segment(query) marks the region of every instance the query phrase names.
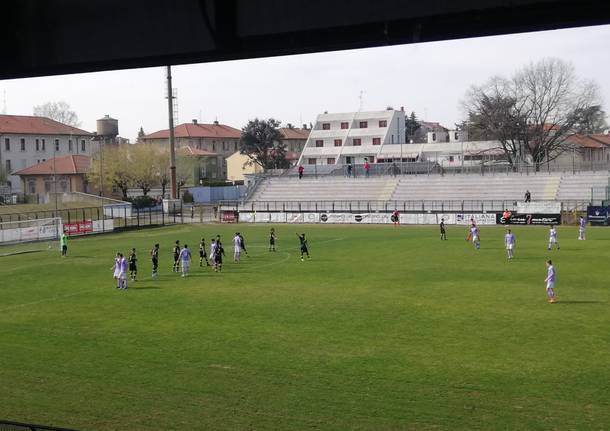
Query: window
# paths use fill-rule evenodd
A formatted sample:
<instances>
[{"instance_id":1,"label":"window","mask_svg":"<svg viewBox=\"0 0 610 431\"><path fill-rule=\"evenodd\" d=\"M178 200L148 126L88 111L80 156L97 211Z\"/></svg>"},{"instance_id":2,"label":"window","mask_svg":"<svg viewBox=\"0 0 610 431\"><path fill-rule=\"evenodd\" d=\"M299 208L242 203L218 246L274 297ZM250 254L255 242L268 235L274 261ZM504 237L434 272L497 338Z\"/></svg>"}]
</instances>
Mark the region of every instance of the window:
<instances>
[{"instance_id":1,"label":"window","mask_svg":"<svg viewBox=\"0 0 610 431\"><path fill-rule=\"evenodd\" d=\"M382 128L387 127L387 120L380 120L379 123L379 127Z\"/></svg>"},{"instance_id":2,"label":"window","mask_svg":"<svg viewBox=\"0 0 610 431\"><path fill-rule=\"evenodd\" d=\"M361 138L354 138L353 141L353 146L360 146L361 144Z\"/></svg>"},{"instance_id":3,"label":"window","mask_svg":"<svg viewBox=\"0 0 610 431\"><path fill-rule=\"evenodd\" d=\"M341 122L341 124L340 128L343 129L348 129L349 127L349 126L348 122Z\"/></svg>"},{"instance_id":4,"label":"window","mask_svg":"<svg viewBox=\"0 0 610 431\"><path fill-rule=\"evenodd\" d=\"M454 156L449 156L449 162L454 162Z\"/></svg>"},{"instance_id":5,"label":"window","mask_svg":"<svg viewBox=\"0 0 610 431\"><path fill-rule=\"evenodd\" d=\"M51 191L51 182L49 181L45 181L45 192L48 193Z\"/></svg>"},{"instance_id":6,"label":"window","mask_svg":"<svg viewBox=\"0 0 610 431\"><path fill-rule=\"evenodd\" d=\"M316 158L308 158L308 164L311 165L315 165L316 163Z\"/></svg>"},{"instance_id":7,"label":"window","mask_svg":"<svg viewBox=\"0 0 610 431\"><path fill-rule=\"evenodd\" d=\"M335 164L335 159L333 158L327 158L327 164L332 165L330 164Z\"/></svg>"},{"instance_id":8,"label":"window","mask_svg":"<svg viewBox=\"0 0 610 431\"><path fill-rule=\"evenodd\" d=\"M325 130L330 130L330 123L323 123L322 125L322 129Z\"/></svg>"},{"instance_id":9,"label":"window","mask_svg":"<svg viewBox=\"0 0 610 431\"><path fill-rule=\"evenodd\" d=\"M85 140L81 140L81 151L84 152L86 151L86 144Z\"/></svg>"},{"instance_id":10,"label":"window","mask_svg":"<svg viewBox=\"0 0 610 431\"><path fill-rule=\"evenodd\" d=\"M26 145L25 140L26 139L22 138L20 140L20 150L23 152L27 151L26 150Z\"/></svg>"},{"instance_id":11,"label":"window","mask_svg":"<svg viewBox=\"0 0 610 431\"><path fill-rule=\"evenodd\" d=\"M12 171L11 164L11 160L8 160L7 158L6 163L6 171L9 173L13 172Z\"/></svg>"},{"instance_id":12,"label":"window","mask_svg":"<svg viewBox=\"0 0 610 431\"><path fill-rule=\"evenodd\" d=\"M46 151L46 143L45 139L42 139L41 142L42 147L41 145L41 147L42 151Z\"/></svg>"},{"instance_id":13,"label":"window","mask_svg":"<svg viewBox=\"0 0 610 431\"><path fill-rule=\"evenodd\" d=\"M335 147L339 147L342 146L342 140L340 139L335 139L334 141L334 145Z\"/></svg>"},{"instance_id":14,"label":"window","mask_svg":"<svg viewBox=\"0 0 610 431\"><path fill-rule=\"evenodd\" d=\"M459 140L459 133L457 132L454 133L454 138L455 140Z\"/></svg>"},{"instance_id":15,"label":"window","mask_svg":"<svg viewBox=\"0 0 610 431\"><path fill-rule=\"evenodd\" d=\"M325 146L323 144L323 140L316 140L315 142L315 146L317 147L321 147Z\"/></svg>"},{"instance_id":16,"label":"window","mask_svg":"<svg viewBox=\"0 0 610 431\"><path fill-rule=\"evenodd\" d=\"M432 133L432 141L436 141L436 133Z\"/></svg>"},{"instance_id":17,"label":"window","mask_svg":"<svg viewBox=\"0 0 610 431\"><path fill-rule=\"evenodd\" d=\"M68 151L71 152L73 151L73 144L71 139L69 139L68 142Z\"/></svg>"},{"instance_id":18,"label":"window","mask_svg":"<svg viewBox=\"0 0 610 431\"><path fill-rule=\"evenodd\" d=\"M362 121L359 123L359 127L362 128L367 128L368 126L368 122L366 121Z\"/></svg>"},{"instance_id":19,"label":"window","mask_svg":"<svg viewBox=\"0 0 610 431\"><path fill-rule=\"evenodd\" d=\"M35 194L35 185L36 185L35 181L31 180L29 180L28 183L28 189L30 194Z\"/></svg>"},{"instance_id":20,"label":"window","mask_svg":"<svg viewBox=\"0 0 610 431\"><path fill-rule=\"evenodd\" d=\"M372 139L372 144L375 145L380 145L381 143L381 141L379 137L377 137Z\"/></svg>"},{"instance_id":21,"label":"window","mask_svg":"<svg viewBox=\"0 0 610 431\"><path fill-rule=\"evenodd\" d=\"M59 141L57 138L55 141L55 151L58 152L60 151L60 146Z\"/></svg>"},{"instance_id":22,"label":"window","mask_svg":"<svg viewBox=\"0 0 610 431\"><path fill-rule=\"evenodd\" d=\"M36 139L35 142L35 149L36 151L40 151L40 146L39 139Z\"/></svg>"},{"instance_id":23,"label":"window","mask_svg":"<svg viewBox=\"0 0 610 431\"><path fill-rule=\"evenodd\" d=\"M216 151L216 148L215 143L212 143L212 151Z\"/></svg>"},{"instance_id":24,"label":"window","mask_svg":"<svg viewBox=\"0 0 610 431\"><path fill-rule=\"evenodd\" d=\"M9 138L5 138L5 151L10 151L10 140Z\"/></svg>"},{"instance_id":25,"label":"window","mask_svg":"<svg viewBox=\"0 0 610 431\"><path fill-rule=\"evenodd\" d=\"M234 151L237 151L238 149L238 142L234 142Z\"/></svg>"}]
</instances>

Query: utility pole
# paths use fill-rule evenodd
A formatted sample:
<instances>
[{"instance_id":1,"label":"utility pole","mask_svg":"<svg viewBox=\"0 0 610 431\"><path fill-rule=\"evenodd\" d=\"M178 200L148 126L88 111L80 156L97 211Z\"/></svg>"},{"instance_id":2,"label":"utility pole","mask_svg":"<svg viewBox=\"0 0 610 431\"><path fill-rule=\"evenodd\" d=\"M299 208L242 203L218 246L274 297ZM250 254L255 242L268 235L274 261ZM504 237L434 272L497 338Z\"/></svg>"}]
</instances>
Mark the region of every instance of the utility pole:
<instances>
[{"instance_id":1,"label":"utility pole","mask_svg":"<svg viewBox=\"0 0 610 431\"><path fill-rule=\"evenodd\" d=\"M171 199L177 199L176 174L175 148L175 144L173 112L172 78L171 75L171 66L167 65L167 89L168 109L169 131L170 157L170 195Z\"/></svg>"}]
</instances>

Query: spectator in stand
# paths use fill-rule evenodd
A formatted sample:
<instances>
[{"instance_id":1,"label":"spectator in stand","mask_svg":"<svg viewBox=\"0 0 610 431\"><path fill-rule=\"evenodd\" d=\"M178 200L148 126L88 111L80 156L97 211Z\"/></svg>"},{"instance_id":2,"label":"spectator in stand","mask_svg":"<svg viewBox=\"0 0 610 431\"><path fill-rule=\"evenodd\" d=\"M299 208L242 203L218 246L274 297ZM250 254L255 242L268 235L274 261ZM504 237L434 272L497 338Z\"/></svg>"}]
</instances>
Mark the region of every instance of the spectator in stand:
<instances>
[{"instance_id":1,"label":"spectator in stand","mask_svg":"<svg viewBox=\"0 0 610 431\"><path fill-rule=\"evenodd\" d=\"M347 168L347 177L351 177L352 175L352 167L351 163L348 163Z\"/></svg>"},{"instance_id":2,"label":"spectator in stand","mask_svg":"<svg viewBox=\"0 0 610 431\"><path fill-rule=\"evenodd\" d=\"M526 190L525 195L525 202L527 203L531 202L531 195L529 191L530 190Z\"/></svg>"},{"instance_id":3,"label":"spectator in stand","mask_svg":"<svg viewBox=\"0 0 610 431\"><path fill-rule=\"evenodd\" d=\"M365 176L368 177L369 177L370 164L369 163L367 158L365 158L364 166Z\"/></svg>"},{"instance_id":4,"label":"spectator in stand","mask_svg":"<svg viewBox=\"0 0 610 431\"><path fill-rule=\"evenodd\" d=\"M301 164L298 168L298 173L299 179L302 179L304 171L304 168Z\"/></svg>"}]
</instances>

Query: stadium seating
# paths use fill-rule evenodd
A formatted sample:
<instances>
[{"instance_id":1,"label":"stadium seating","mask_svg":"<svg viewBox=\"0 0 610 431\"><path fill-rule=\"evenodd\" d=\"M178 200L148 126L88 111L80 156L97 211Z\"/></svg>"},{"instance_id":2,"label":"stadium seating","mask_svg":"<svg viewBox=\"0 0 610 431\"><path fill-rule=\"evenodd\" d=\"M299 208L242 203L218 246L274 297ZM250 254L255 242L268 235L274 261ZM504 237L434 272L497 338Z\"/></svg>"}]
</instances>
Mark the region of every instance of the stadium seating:
<instances>
[{"instance_id":1,"label":"stadium seating","mask_svg":"<svg viewBox=\"0 0 610 431\"><path fill-rule=\"evenodd\" d=\"M270 178L262 183L251 198L250 201L328 201L351 200L389 200L397 184L397 179L391 177L351 178L335 177L330 176L314 178L304 178L300 180L296 178Z\"/></svg>"},{"instance_id":2,"label":"stadium seating","mask_svg":"<svg viewBox=\"0 0 610 431\"><path fill-rule=\"evenodd\" d=\"M591 200L591 187L602 188L609 185L609 175L607 171L605 172L583 172L572 175L570 174L561 176L561 179L556 197L556 199L560 201L579 200Z\"/></svg>"},{"instance_id":3,"label":"stadium seating","mask_svg":"<svg viewBox=\"0 0 610 431\"><path fill-rule=\"evenodd\" d=\"M321 176L314 178L275 177L264 180L250 198L248 202L311 201L522 201L526 190L530 191L532 200L587 201L591 199L591 188L608 186L609 172L582 172L574 174L570 173L508 174L483 176L474 174L450 175L407 175L399 177L382 176L366 178L350 178L331 176Z\"/></svg>"},{"instance_id":4,"label":"stadium seating","mask_svg":"<svg viewBox=\"0 0 610 431\"><path fill-rule=\"evenodd\" d=\"M533 200L554 200L560 180L560 176L553 174L523 175L518 174L504 175L493 175L485 176L469 174L470 175L433 176L402 177L391 199L400 201L405 200L509 200L518 201L523 199L526 189L530 191Z\"/></svg>"}]
</instances>

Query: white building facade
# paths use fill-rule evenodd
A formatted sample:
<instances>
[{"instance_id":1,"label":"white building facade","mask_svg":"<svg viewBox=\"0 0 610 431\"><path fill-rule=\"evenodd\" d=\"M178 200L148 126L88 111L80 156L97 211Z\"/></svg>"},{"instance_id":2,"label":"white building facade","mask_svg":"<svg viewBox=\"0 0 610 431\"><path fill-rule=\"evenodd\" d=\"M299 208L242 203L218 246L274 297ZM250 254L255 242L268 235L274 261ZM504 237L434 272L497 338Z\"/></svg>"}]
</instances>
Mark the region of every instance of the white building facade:
<instances>
[{"instance_id":1,"label":"white building facade","mask_svg":"<svg viewBox=\"0 0 610 431\"><path fill-rule=\"evenodd\" d=\"M395 110L343 113L326 113L318 115L316 122L310 133L298 163L303 166L312 165L361 164L367 161L371 163L375 162L386 146L397 146L405 141L405 114L403 110Z\"/></svg>"},{"instance_id":2,"label":"white building facade","mask_svg":"<svg viewBox=\"0 0 610 431\"><path fill-rule=\"evenodd\" d=\"M55 157L71 155L82 155L91 156L99 148L94 148L91 139L93 135L83 130L62 124L50 119L42 117L7 115L0 115L0 164L7 174L7 179L13 193L24 193L19 177L11 174Z\"/></svg>"}]
</instances>

